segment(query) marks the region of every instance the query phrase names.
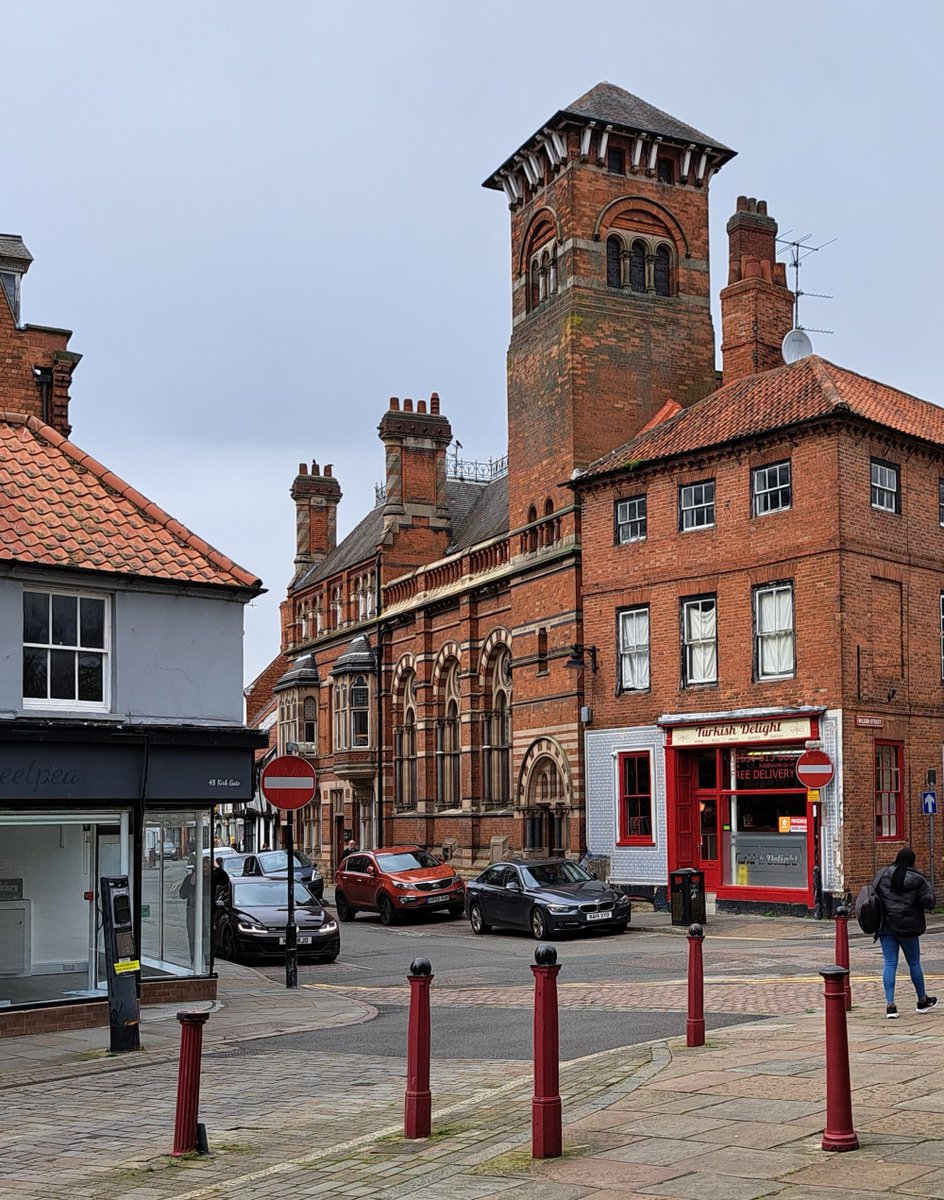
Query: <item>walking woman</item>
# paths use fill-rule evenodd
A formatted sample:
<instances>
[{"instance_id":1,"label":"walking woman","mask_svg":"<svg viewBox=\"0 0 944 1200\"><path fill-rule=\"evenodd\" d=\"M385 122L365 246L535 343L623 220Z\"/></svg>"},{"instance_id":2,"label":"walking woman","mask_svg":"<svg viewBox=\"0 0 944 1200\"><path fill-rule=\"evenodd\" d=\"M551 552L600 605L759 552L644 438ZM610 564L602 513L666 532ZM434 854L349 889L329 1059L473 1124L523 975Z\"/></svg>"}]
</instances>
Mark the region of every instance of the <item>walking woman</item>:
<instances>
[{"instance_id":1,"label":"walking woman","mask_svg":"<svg viewBox=\"0 0 944 1200\"><path fill-rule=\"evenodd\" d=\"M927 879L915 869L915 852L909 848L903 848L897 854L894 865L886 868L875 878L874 886L882 901L884 917L879 937L884 957L883 980L886 999L886 1018L893 1019L900 1017L894 1000L899 948L903 952L917 996L916 1011L921 1014L932 1010L938 1003L937 997L927 995L920 959L919 939L926 929L925 912L935 908L935 896Z\"/></svg>"}]
</instances>

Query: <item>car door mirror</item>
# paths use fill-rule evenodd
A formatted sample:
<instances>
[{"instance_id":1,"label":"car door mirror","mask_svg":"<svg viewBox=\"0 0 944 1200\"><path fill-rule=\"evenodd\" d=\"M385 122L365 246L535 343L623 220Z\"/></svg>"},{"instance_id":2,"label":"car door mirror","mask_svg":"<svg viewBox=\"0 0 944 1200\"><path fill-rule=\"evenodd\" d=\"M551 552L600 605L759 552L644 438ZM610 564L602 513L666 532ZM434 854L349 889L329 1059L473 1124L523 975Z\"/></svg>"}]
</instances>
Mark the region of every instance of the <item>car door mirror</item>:
<instances>
[{"instance_id":1,"label":"car door mirror","mask_svg":"<svg viewBox=\"0 0 944 1200\"><path fill-rule=\"evenodd\" d=\"M505 890L515 892L519 892L522 890L520 882L516 880L511 880L505 884Z\"/></svg>"}]
</instances>

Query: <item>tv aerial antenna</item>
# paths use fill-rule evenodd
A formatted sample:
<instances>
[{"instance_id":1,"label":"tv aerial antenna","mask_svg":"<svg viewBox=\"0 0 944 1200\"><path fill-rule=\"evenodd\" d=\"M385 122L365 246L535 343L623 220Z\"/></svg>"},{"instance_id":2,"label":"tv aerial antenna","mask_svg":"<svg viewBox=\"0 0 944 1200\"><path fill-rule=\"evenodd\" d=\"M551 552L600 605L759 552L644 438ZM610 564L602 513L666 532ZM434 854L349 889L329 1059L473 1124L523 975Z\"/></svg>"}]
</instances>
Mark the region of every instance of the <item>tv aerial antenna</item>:
<instances>
[{"instance_id":1,"label":"tv aerial antenna","mask_svg":"<svg viewBox=\"0 0 944 1200\"><path fill-rule=\"evenodd\" d=\"M798 237L789 237L793 230L789 230L776 239L778 245L788 256L787 267L793 271L794 315L793 327L783 339L782 351L785 363L793 363L814 352L809 333L833 334L834 330L813 328L802 325L800 319L800 300L802 296L830 300L835 298L831 295L804 291L800 286L799 278L800 268L805 259L837 241L835 237L819 245L811 245L812 233Z\"/></svg>"}]
</instances>

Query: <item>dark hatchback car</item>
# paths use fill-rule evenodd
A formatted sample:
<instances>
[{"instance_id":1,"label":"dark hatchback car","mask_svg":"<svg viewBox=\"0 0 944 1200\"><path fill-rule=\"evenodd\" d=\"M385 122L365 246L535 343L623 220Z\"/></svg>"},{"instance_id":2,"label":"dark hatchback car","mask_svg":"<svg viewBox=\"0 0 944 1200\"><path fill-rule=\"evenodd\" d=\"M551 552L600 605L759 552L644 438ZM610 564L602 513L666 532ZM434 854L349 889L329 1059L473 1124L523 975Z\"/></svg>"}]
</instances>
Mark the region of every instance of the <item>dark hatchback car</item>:
<instances>
[{"instance_id":1,"label":"dark hatchback car","mask_svg":"<svg viewBox=\"0 0 944 1200\"><path fill-rule=\"evenodd\" d=\"M243 861L240 875L247 877L286 879L288 855L286 850L273 851L260 851L242 856ZM322 900L324 891L324 880L317 866L302 851L294 850L294 874L297 881L304 883L318 900ZM224 861L224 869L229 870L228 864Z\"/></svg>"},{"instance_id":2,"label":"dark hatchback car","mask_svg":"<svg viewBox=\"0 0 944 1200\"><path fill-rule=\"evenodd\" d=\"M226 959L235 960L241 957L280 958L284 956L287 919L287 889L285 880L231 876L228 888L220 889L214 901L213 938L214 951ZM296 882L294 893L298 956L328 962L336 959L340 951L340 937L338 923L310 893L305 885Z\"/></svg>"},{"instance_id":3,"label":"dark hatchback car","mask_svg":"<svg viewBox=\"0 0 944 1200\"><path fill-rule=\"evenodd\" d=\"M560 932L599 929L611 932L624 932L631 919L630 899L592 876L576 863L561 859L535 861L514 861L498 863L488 868L466 887L466 911L475 934L488 933L493 925L529 930L537 940L552 938Z\"/></svg>"}]
</instances>

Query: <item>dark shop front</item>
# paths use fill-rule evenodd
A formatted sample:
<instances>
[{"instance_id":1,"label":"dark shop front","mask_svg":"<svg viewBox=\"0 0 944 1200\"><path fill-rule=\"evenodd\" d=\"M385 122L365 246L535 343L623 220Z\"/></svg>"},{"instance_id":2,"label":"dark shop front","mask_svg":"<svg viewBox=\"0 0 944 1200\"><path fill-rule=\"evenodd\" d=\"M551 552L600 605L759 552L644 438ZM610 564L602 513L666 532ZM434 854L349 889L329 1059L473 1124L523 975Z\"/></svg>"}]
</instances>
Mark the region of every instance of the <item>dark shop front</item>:
<instances>
[{"instance_id":1,"label":"dark shop front","mask_svg":"<svg viewBox=\"0 0 944 1200\"><path fill-rule=\"evenodd\" d=\"M77 1004L104 997L106 986L99 880L103 876L126 875L130 881L142 987L163 983L162 995L178 997L205 993L211 972L209 886L214 804L251 801L253 791L253 752L262 739L257 733L241 728L120 727L91 723L65 730L61 725L17 722L17 729L0 730L0 1034L4 1014L30 1006Z\"/></svg>"}]
</instances>

